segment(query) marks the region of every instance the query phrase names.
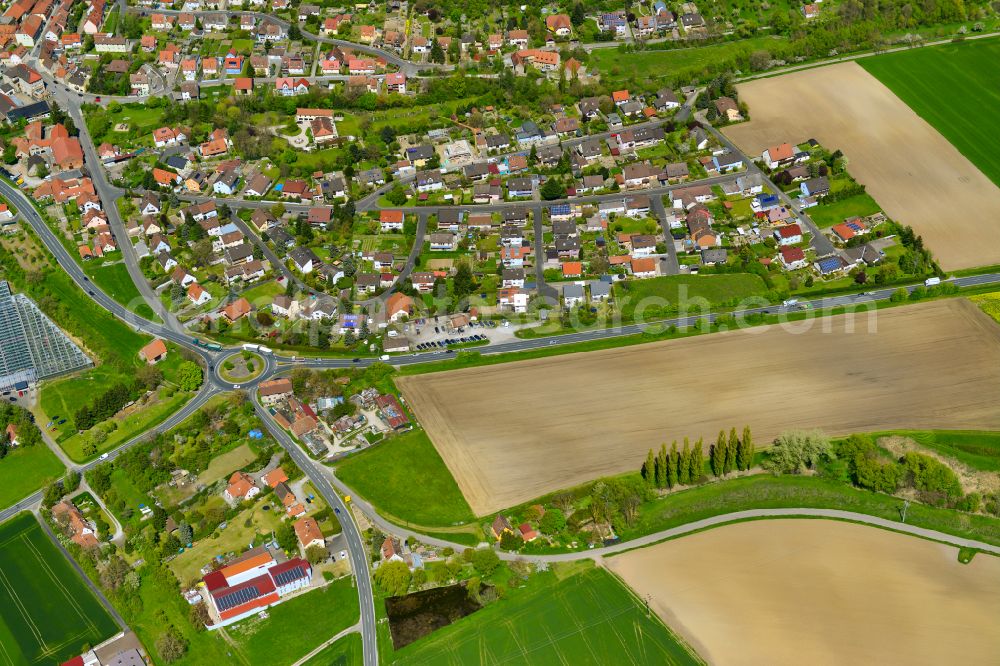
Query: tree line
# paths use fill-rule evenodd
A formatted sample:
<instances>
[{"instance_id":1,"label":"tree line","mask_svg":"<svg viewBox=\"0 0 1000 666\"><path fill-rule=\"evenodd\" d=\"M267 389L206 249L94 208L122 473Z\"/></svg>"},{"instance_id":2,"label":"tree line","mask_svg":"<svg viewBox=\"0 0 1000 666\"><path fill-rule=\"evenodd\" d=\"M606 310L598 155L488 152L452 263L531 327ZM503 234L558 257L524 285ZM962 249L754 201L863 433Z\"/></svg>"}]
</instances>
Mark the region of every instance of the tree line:
<instances>
[{"instance_id":1,"label":"tree line","mask_svg":"<svg viewBox=\"0 0 1000 666\"><path fill-rule=\"evenodd\" d=\"M692 447L686 437L680 450L675 440L668 451L666 444L661 445L659 452L654 454L654 450L650 449L640 471L642 477L649 488L670 489L679 485L689 485L697 483L705 476L704 442L701 437ZM716 443L709 447L708 457L709 467L715 477L724 476L732 472L749 470L753 466L754 446L750 429L747 425L743 430L742 437L738 437L734 426L727 437L725 431L721 429Z\"/></svg>"}]
</instances>

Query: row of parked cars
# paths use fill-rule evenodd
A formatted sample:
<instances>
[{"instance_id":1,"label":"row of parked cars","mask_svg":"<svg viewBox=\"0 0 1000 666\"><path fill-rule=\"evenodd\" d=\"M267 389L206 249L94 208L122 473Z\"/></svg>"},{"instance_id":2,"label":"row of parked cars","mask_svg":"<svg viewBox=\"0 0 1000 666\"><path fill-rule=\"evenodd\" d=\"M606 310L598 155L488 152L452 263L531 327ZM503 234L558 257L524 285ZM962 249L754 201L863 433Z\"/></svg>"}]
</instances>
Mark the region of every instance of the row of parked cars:
<instances>
[{"instance_id":1,"label":"row of parked cars","mask_svg":"<svg viewBox=\"0 0 1000 666\"><path fill-rule=\"evenodd\" d=\"M484 341L488 340L487 336L480 334L476 334L457 338L449 338L444 340L421 343L416 346L416 350L420 351L439 348L444 348L453 345L474 342Z\"/></svg>"}]
</instances>

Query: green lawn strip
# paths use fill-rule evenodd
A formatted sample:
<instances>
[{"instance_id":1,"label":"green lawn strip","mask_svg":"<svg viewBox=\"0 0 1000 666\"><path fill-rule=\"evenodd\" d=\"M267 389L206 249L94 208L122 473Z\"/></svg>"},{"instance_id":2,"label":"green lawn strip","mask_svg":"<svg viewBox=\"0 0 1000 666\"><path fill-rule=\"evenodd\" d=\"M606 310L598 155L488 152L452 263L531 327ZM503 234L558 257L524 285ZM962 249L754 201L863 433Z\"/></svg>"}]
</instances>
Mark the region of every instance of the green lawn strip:
<instances>
[{"instance_id":1,"label":"green lawn strip","mask_svg":"<svg viewBox=\"0 0 1000 666\"><path fill-rule=\"evenodd\" d=\"M59 663L80 653L82 644L95 645L112 636L118 629L115 622L43 530L33 515L22 513L0 526L0 560L3 564L0 580L0 646L6 663Z\"/></svg>"},{"instance_id":2,"label":"green lawn strip","mask_svg":"<svg viewBox=\"0 0 1000 666\"><path fill-rule=\"evenodd\" d=\"M638 517L632 526L623 529L618 535L625 541L718 515L751 509L774 508L828 508L854 512L899 521L903 499L858 489L841 482L818 477L788 476L777 477L761 474L702 486L677 492L641 506ZM1000 519L913 503L907 511L907 523L948 534L1000 545Z\"/></svg>"},{"instance_id":3,"label":"green lawn strip","mask_svg":"<svg viewBox=\"0 0 1000 666\"><path fill-rule=\"evenodd\" d=\"M4 479L0 486L0 506L6 507L15 503L63 475L65 469L62 463L43 442L31 447L15 447L0 462L0 478Z\"/></svg>"},{"instance_id":4,"label":"green lawn strip","mask_svg":"<svg viewBox=\"0 0 1000 666\"><path fill-rule=\"evenodd\" d=\"M534 574L524 587L511 589L504 598L396 652L396 664L407 664L534 663L702 664L658 618L647 614L643 604L611 574L602 569L574 567L574 572L563 578L553 571Z\"/></svg>"},{"instance_id":5,"label":"green lawn strip","mask_svg":"<svg viewBox=\"0 0 1000 666\"><path fill-rule=\"evenodd\" d=\"M268 609L268 619L250 618L225 629L252 664L290 664L307 654L312 649L358 621L359 617L358 594L350 576L335 581L318 590L313 590Z\"/></svg>"},{"instance_id":6,"label":"green lawn strip","mask_svg":"<svg viewBox=\"0 0 1000 666\"><path fill-rule=\"evenodd\" d=\"M710 305L721 305L734 304L740 300L754 296L762 296L768 289L760 276L748 273L734 273L730 274L704 275L691 276L687 275L665 276L641 280L631 280L617 283L613 288L624 320L631 321L637 313L651 306L662 307L666 305L676 306L682 302L689 302L704 299Z\"/></svg>"},{"instance_id":7,"label":"green lawn strip","mask_svg":"<svg viewBox=\"0 0 1000 666\"><path fill-rule=\"evenodd\" d=\"M952 458L977 470L990 471L1000 471L1000 432L986 431L923 431L897 430L872 433L872 437L893 436L900 436L912 439L920 445L947 457Z\"/></svg>"},{"instance_id":8,"label":"green lawn strip","mask_svg":"<svg viewBox=\"0 0 1000 666\"><path fill-rule=\"evenodd\" d=\"M430 527L441 527L472 521L475 517L449 471L424 430L415 430L371 447L336 464L336 476L365 499L381 510L402 521Z\"/></svg>"},{"instance_id":9,"label":"green lawn strip","mask_svg":"<svg viewBox=\"0 0 1000 666\"><path fill-rule=\"evenodd\" d=\"M470 547L474 547L484 540L469 532L434 532L421 530L421 533L425 534L430 537L440 539Z\"/></svg>"},{"instance_id":10,"label":"green lawn strip","mask_svg":"<svg viewBox=\"0 0 1000 666\"><path fill-rule=\"evenodd\" d=\"M747 58L754 51L767 48L776 41L773 37L759 37L690 48L668 49L652 49L636 52L620 51L616 48L599 48L590 52L591 66L600 72L605 80L622 81L648 82L660 79L671 81L715 69L721 70L728 63Z\"/></svg>"},{"instance_id":11,"label":"green lawn strip","mask_svg":"<svg viewBox=\"0 0 1000 666\"><path fill-rule=\"evenodd\" d=\"M95 456L110 450L156 426L182 407L192 397L191 393L179 391L168 397L162 397L155 405L141 408L122 419L116 419L117 429L108 435L107 439L98 446ZM86 434L75 434L58 444L74 462L85 462L88 458L82 450L87 438Z\"/></svg>"},{"instance_id":12,"label":"green lawn strip","mask_svg":"<svg viewBox=\"0 0 1000 666\"><path fill-rule=\"evenodd\" d=\"M993 110L1000 104L1000 89L997 85L995 64L1000 57L1000 39L991 38L893 53L859 60L858 64L877 78L920 116L936 129L989 178L1000 185L1000 154L995 148L1000 122Z\"/></svg>"},{"instance_id":13,"label":"green lawn strip","mask_svg":"<svg viewBox=\"0 0 1000 666\"><path fill-rule=\"evenodd\" d=\"M356 632L342 637L305 662L304 666L360 666L363 662L363 645L361 635Z\"/></svg>"},{"instance_id":14,"label":"green lawn strip","mask_svg":"<svg viewBox=\"0 0 1000 666\"><path fill-rule=\"evenodd\" d=\"M852 217L863 217L880 212L881 208L869 194L858 194L830 204L823 204L807 209L806 212L820 228L830 227L841 223L846 219Z\"/></svg>"},{"instance_id":15,"label":"green lawn strip","mask_svg":"<svg viewBox=\"0 0 1000 666\"><path fill-rule=\"evenodd\" d=\"M127 266L123 263L106 264L102 265L91 262L83 264L84 270L93 283L113 299L138 315L151 321L159 323L162 321L144 300L128 272Z\"/></svg>"}]
</instances>

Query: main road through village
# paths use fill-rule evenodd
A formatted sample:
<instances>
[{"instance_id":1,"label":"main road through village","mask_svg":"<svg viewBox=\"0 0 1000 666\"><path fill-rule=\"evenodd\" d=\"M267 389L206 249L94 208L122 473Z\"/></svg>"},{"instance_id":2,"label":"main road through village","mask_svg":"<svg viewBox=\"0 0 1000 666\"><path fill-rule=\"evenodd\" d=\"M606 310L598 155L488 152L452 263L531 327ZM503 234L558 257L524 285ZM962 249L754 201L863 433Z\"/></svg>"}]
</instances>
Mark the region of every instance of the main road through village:
<instances>
[{"instance_id":1,"label":"main road through village","mask_svg":"<svg viewBox=\"0 0 1000 666\"><path fill-rule=\"evenodd\" d=\"M71 467L81 473L114 458L157 432L164 432L178 425L216 394L238 388L218 375L219 364L239 350L231 347L218 351L205 349L166 312L141 275L119 216L113 213L113 229L140 294L165 323L152 322L132 312L91 283L83 271L43 219L30 198L9 182L0 178L0 193L12 202L62 268L90 299L137 331L173 342L198 356L206 368L206 381L192 400L153 429L122 444L102 458ZM377 361L373 358L312 357L295 359L275 354L263 354L267 365L259 377L238 387L247 390L262 422L309 478L325 501L344 516L349 513L341 495L352 494L328 469L312 461L301 447L276 424L254 394L256 385L295 367L324 368L359 368ZM748 518L805 515L853 520L950 543L1000 553L994 546L859 514L835 511L789 509L748 511L707 519L616 546L558 555L525 557L536 561L557 561L594 557L653 542L719 524ZM361 612L360 629L365 665L378 664L374 603L367 552L355 521L342 520L352 567L356 575ZM86 164L106 210L117 212L115 200L125 194L108 182L82 118L79 96L47 77L53 97L66 108L80 129ZM517 340L475 348L482 354L503 354L640 334L647 330L647 324L634 324L547 337ZM898 286L857 294L848 294L800 302L819 314L839 307L855 307L889 299ZM354 501L380 528L399 535L413 535L428 543L461 549L462 546L416 533L387 521L360 498ZM400 366L446 360L452 356L447 350L397 355L388 362ZM716 312L661 320L651 326L691 327L702 321L715 322ZM813 246L821 256L833 248L803 211L797 211L798 220L813 233ZM6 520L21 510L37 508L42 498L41 490L0 511L0 521ZM964 287L1000 283L1000 272L950 279L953 284ZM728 313L737 316L788 311L777 306L761 306ZM359 202L358 210L377 210L382 189ZM538 205L524 202L474 206L474 210L497 211L515 205ZM259 206L258 201L222 200L231 207ZM737 176L727 175L687 184L717 184ZM625 195L598 195L578 200L598 202ZM660 197L673 188L654 188L640 193ZM408 266L410 271L424 234L419 233ZM416 210L424 228L430 210ZM505 559L520 558L518 554L502 553ZM723 143L736 150L723 136L716 134ZM339 40L317 38L335 45ZM752 172L767 176L752 166ZM399 65L413 70L412 64ZM259 237L251 235L259 246Z\"/></svg>"}]
</instances>

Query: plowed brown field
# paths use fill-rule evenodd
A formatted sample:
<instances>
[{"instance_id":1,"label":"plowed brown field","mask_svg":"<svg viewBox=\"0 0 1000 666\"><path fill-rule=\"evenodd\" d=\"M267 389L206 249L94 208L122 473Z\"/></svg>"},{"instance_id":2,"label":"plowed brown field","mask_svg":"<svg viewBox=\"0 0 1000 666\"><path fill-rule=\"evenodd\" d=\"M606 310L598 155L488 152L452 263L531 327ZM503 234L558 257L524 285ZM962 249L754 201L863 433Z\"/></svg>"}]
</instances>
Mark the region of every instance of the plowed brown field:
<instances>
[{"instance_id":1,"label":"plowed brown field","mask_svg":"<svg viewBox=\"0 0 1000 666\"><path fill-rule=\"evenodd\" d=\"M1000 429L1000 326L962 298L878 311L874 333L868 331L867 315L858 315L854 333L845 331L846 316L814 319L812 329L796 334L778 325L615 349L400 378L397 383L478 516L605 475L638 469L648 449L684 437L714 439L720 428L751 426L759 446L787 428L821 428L832 434L900 428L937 428Z\"/></svg>"},{"instance_id":2,"label":"plowed brown field","mask_svg":"<svg viewBox=\"0 0 1000 666\"><path fill-rule=\"evenodd\" d=\"M723 130L738 146L750 155L760 156L765 148L787 141L799 144L813 137L826 148L842 150L849 161L849 170L893 219L913 227L922 236L945 271L1000 263L1000 189L942 136L878 80L852 61L744 83L737 87L741 99L749 105L752 121Z\"/></svg>"},{"instance_id":3,"label":"plowed brown field","mask_svg":"<svg viewBox=\"0 0 1000 666\"><path fill-rule=\"evenodd\" d=\"M993 620L1000 616L1000 558L979 554L968 565L958 563L956 548L869 527L824 520L766 520L725 526L605 559L606 566L620 576L709 663L718 665L767 664L774 666L861 664L918 665L995 663L1000 652L1000 635Z\"/></svg>"}]
</instances>

